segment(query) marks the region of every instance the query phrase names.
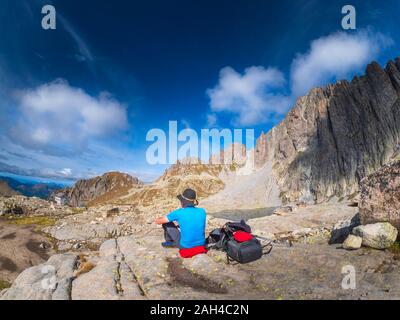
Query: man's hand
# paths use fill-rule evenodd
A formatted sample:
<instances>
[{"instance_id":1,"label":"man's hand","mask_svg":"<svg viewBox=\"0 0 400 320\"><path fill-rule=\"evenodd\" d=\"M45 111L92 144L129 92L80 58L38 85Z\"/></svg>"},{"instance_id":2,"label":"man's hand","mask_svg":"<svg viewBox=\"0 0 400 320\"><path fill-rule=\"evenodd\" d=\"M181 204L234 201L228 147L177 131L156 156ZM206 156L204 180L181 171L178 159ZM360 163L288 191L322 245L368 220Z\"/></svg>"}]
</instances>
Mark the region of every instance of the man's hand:
<instances>
[{"instance_id":1,"label":"man's hand","mask_svg":"<svg viewBox=\"0 0 400 320\"><path fill-rule=\"evenodd\" d=\"M162 225L170 222L168 220L166 217L160 217L161 218L157 218L155 221L155 224L160 225Z\"/></svg>"}]
</instances>

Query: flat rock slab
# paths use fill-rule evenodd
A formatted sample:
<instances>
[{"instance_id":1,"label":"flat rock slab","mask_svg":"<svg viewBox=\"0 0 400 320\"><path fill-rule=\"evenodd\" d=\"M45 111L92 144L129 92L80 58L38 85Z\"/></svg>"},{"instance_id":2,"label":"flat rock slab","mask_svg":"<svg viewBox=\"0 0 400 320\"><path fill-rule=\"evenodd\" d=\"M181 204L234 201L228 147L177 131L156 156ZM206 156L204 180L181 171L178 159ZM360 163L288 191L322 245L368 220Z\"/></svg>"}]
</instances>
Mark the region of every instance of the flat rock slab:
<instances>
[{"instance_id":1,"label":"flat rock slab","mask_svg":"<svg viewBox=\"0 0 400 320\"><path fill-rule=\"evenodd\" d=\"M106 280L98 284L103 288L89 292L85 298L99 299L98 292L107 292L101 298L111 293L111 299L228 299L232 300L243 299L393 299L400 298L400 264L390 252L362 249L355 252L349 252L337 246L297 244L290 248L284 247L275 247L271 254L254 263L246 265L226 264L226 257L224 253L212 250L206 255L200 255L190 259L180 259L176 249L165 249L160 246L161 238L152 235L140 238L126 237L107 241L101 247L98 258L99 270L94 269L87 274L87 284L101 277ZM356 290L346 290L341 287L344 277L343 271L350 267L355 269ZM80 298L75 291L78 287L74 284L85 276L81 276L73 283L72 298ZM110 270L117 270L113 274ZM81 287L85 291L83 283Z\"/></svg>"},{"instance_id":2,"label":"flat rock slab","mask_svg":"<svg viewBox=\"0 0 400 320\"><path fill-rule=\"evenodd\" d=\"M272 253L253 263L245 265L227 264L225 254L218 251L211 251L207 254L184 260L179 257L177 249L165 249L161 247L161 236L132 237L132 236L109 240L103 243L98 253L88 257L95 267L86 273L76 275L76 255L60 255L52 257L46 264L28 269L19 276L11 288L3 295L2 299L46 299L67 298L80 300L93 299L123 300L128 299L174 299L204 299L213 300L226 299L230 300L249 299L400 299L400 259L390 252L363 248L357 251L346 251L337 246L297 243L292 247L276 246ZM42 290L43 280L47 280L41 272L46 265L52 265L56 270L56 290ZM354 271L355 290L348 290L341 286L349 269Z\"/></svg>"},{"instance_id":3,"label":"flat rock slab","mask_svg":"<svg viewBox=\"0 0 400 320\"><path fill-rule=\"evenodd\" d=\"M102 244L99 253L99 258L94 269L87 273L79 276L73 283L71 299L78 300L123 300L128 299L132 300L143 299L144 296L133 272L128 264L126 263L124 253L120 250L117 239L110 239Z\"/></svg>"},{"instance_id":4,"label":"flat rock slab","mask_svg":"<svg viewBox=\"0 0 400 320\"><path fill-rule=\"evenodd\" d=\"M0 295L0 300L69 300L71 297L71 288L78 259L77 255L69 254L53 255L46 263L33 267L27 269L18 276L11 287L1 294Z\"/></svg>"},{"instance_id":5,"label":"flat rock slab","mask_svg":"<svg viewBox=\"0 0 400 320\"><path fill-rule=\"evenodd\" d=\"M351 219L357 214L358 209L345 204L329 203L317 205L297 208L296 212L283 216L274 215L256 219L249 220L248 223L252 228L254 233L258 235L272 236L276 234L285 233L306 231L310 229L326 227L331 228L340 220Z\"/></svg>"},{"instance_id":6,"label":"flat rock slab","mask_svg":"<svg viewBox=\"0 0 400 320\"><path fill-rule=\"evenodd\" d=\"M45 262L54 251L50 248L52 247L47 238L34 231L34 226L21 226L10 224L5 221L0 221L0 280L11 282L15 280L18 275L24 270L35 265Z\"/></svg>"},{"instance_id":7,"label":"flat rock slab","mask_svg":"<svg viewBox=\"0 0 400 320\"><path fill-rule=\"evenodd\" d=\"M119 226L115 224L109 223L90 223L84 224L76 223L70 225L50 227L45 231L48 231L51 236L58 240L63 241L73 240L76 241L82 241L94 239L105 239L113 237L121 236L121 231Z\"/></svg>"}]
</instances>

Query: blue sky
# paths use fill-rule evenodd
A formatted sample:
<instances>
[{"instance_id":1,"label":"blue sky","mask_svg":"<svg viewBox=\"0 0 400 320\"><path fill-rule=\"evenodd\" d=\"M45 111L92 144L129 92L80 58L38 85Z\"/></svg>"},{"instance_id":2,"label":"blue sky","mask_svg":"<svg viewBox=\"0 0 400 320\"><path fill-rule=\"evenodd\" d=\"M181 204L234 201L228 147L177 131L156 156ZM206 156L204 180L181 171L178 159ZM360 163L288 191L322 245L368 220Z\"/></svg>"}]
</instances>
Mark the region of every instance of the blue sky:
<instances>
[{"instance_id":1,"label":"blue sky","mask_svg":"<svg viewBox=\"0 0 400 320\"><path fill-rule=\"evenodd\" d=\"M398 0L374 1L293 0L265 1L152 1L92 0L80 1L0 0L0 171L20 175L62 180L84 178L115 170L131 173L147 181L153 179L164 170L166 166L151 166L146 162L145 151L150 144L145 138L148 131L154 128L168 129L168 121L178 121L179 129L190 128L198 131L203 128L254 128L257 136L262 130L267 131L281 120L297 98L313 87L362 74L368 61L376 60L381 64L400 55L398 19L400 4ZM341 30L341 8L347 3L357 8L357 31ZM57 30L41 29L41 7L46 4L53 4L57 11Z\"/></svg>"}]
</instances>

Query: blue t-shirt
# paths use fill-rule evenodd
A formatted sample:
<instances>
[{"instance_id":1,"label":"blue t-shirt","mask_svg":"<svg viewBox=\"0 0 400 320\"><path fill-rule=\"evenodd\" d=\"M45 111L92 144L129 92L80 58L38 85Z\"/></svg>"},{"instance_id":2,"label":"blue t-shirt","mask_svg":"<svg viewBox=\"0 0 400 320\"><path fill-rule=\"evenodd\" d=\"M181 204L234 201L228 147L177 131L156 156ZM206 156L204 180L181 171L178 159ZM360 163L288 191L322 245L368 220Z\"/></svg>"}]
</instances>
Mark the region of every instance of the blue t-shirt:
<instances>
[{"instance_id":1,"label":"blue t-shirt","mask_svg":"<svg viewBox=\"0 0 400 320\"><path fill-rule=\"evenodd\" d=\"M205 238L206 216L206 212L203 208L190 207L182 208L172 212L167 215L167 219L171 222L178 222L181 231L180 246L187 249L205 245Z\"/></svg>"}]
</instances>

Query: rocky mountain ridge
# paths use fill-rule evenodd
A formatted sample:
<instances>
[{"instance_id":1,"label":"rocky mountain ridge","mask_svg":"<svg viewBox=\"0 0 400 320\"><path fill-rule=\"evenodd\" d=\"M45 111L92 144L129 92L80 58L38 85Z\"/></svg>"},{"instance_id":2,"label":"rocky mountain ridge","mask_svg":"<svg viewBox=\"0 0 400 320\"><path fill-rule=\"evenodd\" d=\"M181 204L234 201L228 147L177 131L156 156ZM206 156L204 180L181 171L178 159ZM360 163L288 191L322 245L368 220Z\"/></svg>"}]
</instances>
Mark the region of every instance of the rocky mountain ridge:
<instances>
[{"instance_id":1,"label":"rocky mountain ridge","mask_svg":"<svg viewBox=\"0 0 400 320\"><path fill-rule=\"evenodd\" d=\"M101 176L90 179L78 181L73 187L57 191L56 193L60 193L65 196L69 205L75 207L91 206L109 201L123 196L130 190L143 187L143 183L137 178L124 173L116 172L110 172L104 174Z\"/></svg>"},{"instance_id":2,"label":"rocky mountain ridge","mask_svg":"<svg viewBox=\"0 0 400 320\"><path fill-rule=\"evenodd\" d=\"M355 77L351 82L343 81L320 88L315 88L307 95L298 99L294 107L282 122L257 140L255 162L257 169L269 164L273 167L272 171L281 192L280 197L284 203L297 201L318 202L327 200L334 196L339 197L351 196L359 191L359 181L388 162L398 149L400 144L400 58L389 62L383 70L376 61L367 66L365 76Z\"/></svg>"}]
</instances>

